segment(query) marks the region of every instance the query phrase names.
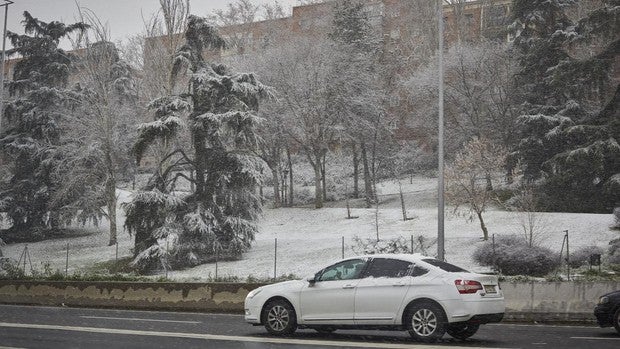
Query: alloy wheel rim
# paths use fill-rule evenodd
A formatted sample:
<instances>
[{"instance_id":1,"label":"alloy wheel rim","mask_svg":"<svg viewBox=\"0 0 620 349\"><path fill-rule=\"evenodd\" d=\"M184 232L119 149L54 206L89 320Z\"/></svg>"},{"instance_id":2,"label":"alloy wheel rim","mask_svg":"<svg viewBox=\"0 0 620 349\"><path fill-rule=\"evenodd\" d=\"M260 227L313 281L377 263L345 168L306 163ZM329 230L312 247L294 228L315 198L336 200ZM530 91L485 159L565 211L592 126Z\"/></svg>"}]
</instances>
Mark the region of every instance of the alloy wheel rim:
<instances>
[{"instance_id":1,"label":"alloy wheel rim","mask_svg":"<svg viewBox=\"0 0 620 349\"><path fill-rule=\"evenodd\" d=\"M437 327L438 323L436 315L431 310L427 309L420 309L415 312L412 318L412 328L415 333L420 336L425 337L429 336L434 333Z\"/></svg>"},{"instance_id":2,"label":"alloy wheel rim","mask_svg":"<svg viewBox=\"0 0 620 349\"><path fill-rule=\"evenodd\" d=\"M288 311L285 307L278 305L271 308L269 312L267 317L267 321L270 327L274 330L278 332L284 330L289 323L290 320Z\"/></svg>"}]
</instances>

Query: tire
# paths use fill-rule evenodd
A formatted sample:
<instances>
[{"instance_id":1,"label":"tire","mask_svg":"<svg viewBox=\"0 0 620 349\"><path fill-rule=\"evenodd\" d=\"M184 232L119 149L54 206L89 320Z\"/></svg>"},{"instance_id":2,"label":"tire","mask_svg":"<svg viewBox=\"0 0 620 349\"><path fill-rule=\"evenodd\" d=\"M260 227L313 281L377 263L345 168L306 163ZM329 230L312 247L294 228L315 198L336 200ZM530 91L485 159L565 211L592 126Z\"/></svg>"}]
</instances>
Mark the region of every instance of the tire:
<instances>
[{"instance_id":1,"label":"tire","mask_svg":"<svg viewBox=\"0 0 620 349\"><path fill-rule=\"evenodd\" d=\"M618 308L615 313L613 317L613 325L617 332L620 334L620 308Z\"/></svg>"},{"instance_id":2,"label":"tire","mask_svg":"<svg viewBox=\"0 0 620 349\"><path fill-rule=\"evenodd\" d=\"M447 333L454 338L461 340L464 340L474 335L478 331L480 324L457 323L447 325Z\"/></svg>"},{"instance_id":3,"label":"tire","mask_svg":"<svg viewBox=\"0 0 620 349\"><path fill-rule=\"evenodd\" d=\"M285 300L278 299L269 302L264 308L263 313L264 325L269 334L281 336L294 333L297 328L296 314L292 306Z\"/></svg>"},{"instance_id":4,"label":"tire","mask_svg":"<svg viewBox=\"0 0 620 349\"><path fill-rule=\"evenodd\" d=\"M315 327L314 330L321 334L330 334L336 331L336 329L332 327Z\"/></svg>"},{"instance_id":5,"label":"tire","mask_svg":"<svg viewBox=\"0 0 620 349\"><path fill-rule=\"evenodd\" d=\"M447 327L447 321L446 316L442 308L436 304L431 302L421 302L410 307L405 316L406 328L413 339L424 342L435 342L442 338L446 331Z\"/></svg>"}]
</instances>

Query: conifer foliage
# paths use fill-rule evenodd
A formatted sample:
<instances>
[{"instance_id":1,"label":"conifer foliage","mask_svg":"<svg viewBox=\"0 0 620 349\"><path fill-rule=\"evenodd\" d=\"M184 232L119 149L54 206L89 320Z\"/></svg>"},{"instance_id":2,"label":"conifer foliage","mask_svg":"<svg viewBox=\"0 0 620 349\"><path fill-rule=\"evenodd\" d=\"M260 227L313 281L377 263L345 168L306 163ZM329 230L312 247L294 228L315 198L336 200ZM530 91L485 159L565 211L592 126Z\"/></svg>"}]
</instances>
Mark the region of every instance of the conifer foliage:
<instances>
[{"instance_id":1,"label":"conifer foliage","mask_svg":"<svg viewBox=\"0 0 620 349\"><path fill-rule=\"evenodd\" d=\"M32 17L30 13L24 12L25 35L21 35L11 32L6 33L13 47L7 51L8 56L19 55L20 59L15 65L13 79L8 85L10 93L14 97L6 106L0 139L0 146L5 159L9 164L10 176L0 179L0 213L6 213L11 227L3 233L3 238L6 242L29 241L42 238L62 225L60 218L60 208L52 203L51 197L59 185L51 176L57 163L55 148L58 144L61 131L59 125L64 112L74 102L73 93L66 89L72 64L72 55L59 48L59 40L74 32L83 31L88 27L83 22L70 25L55 21L47 23Z\"/></svg>"},{"instance_id":2,"label":"conifer foliage","mask_svg":"<svg viewBox=\"0 0 620 349\"><path fill-rule=\"evenodd\" d=\"M620 152L618 124L620 118L619 109L618 82L613 79L614 63L617 59L620 36L620 0L604 0L602 6L574 24L565 13L566 6L572 4L573 0L514 0L515 21L512 27L516 35L515 43L520 59L520 70L516 78L516 90L521 92L521 115L518 120L521 131L521 140L517 148L517 153L524 166L525 180L538 182L542 209L579 212L611 212L620 195Z\"/></svg>"},{"instance_id":3,"label":"conifer foliage","mask_svg":"<svg viewBox=\"0 0 620 349\"><path fill-rule=\"evenodd\" d=\"M256 116L260 99L269 96L269 90L258 81L253 74L233 74L225 66L207 62L203 56L203 49L216 50L225 47L225 42L203 18L190 15L185 36L186 42L177 53L173 73L173 79L185 73L189 75L188 92L182 95L162 97L151 102L150 107L154 110L155 120L141 125L134 149L139 161L154 141L170 142L186 123L192 137L191 150L178 148L170 152L161 163L146 187L135 195L133 201L125 206L127 217L125 225L135 236L135 264L144 270L160 267L160 263L168 261L173 268L191 266L221 258L239 258L250 246L258 229L254 223L261 211L260 197L255 194L255 186L261 179L262 162L253 154L259 140L256 131L262 119ZM180 194L177 187L180 177L191 183L191 190L184 195Z\"/></svg>"}]
</instances>

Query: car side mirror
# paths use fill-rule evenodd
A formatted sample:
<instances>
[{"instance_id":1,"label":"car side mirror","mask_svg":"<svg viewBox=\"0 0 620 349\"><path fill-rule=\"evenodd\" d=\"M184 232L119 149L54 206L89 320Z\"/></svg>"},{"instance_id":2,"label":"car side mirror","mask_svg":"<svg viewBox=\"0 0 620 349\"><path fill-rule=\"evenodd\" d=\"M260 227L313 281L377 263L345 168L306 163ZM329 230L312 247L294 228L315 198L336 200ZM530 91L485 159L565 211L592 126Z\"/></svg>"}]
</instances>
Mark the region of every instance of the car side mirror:
<instances>
[{"instance_id":1,"label":"car side mirror","mask_svg":"<svg viewBox=\"0 0 620 349\"><path fill-rule=\"evenodd\" d=\"M305 278L305 279L309 284L309 286L313 286L316 282L316 276L314 275L312 275Z\"/></svg>"}]
</instances>

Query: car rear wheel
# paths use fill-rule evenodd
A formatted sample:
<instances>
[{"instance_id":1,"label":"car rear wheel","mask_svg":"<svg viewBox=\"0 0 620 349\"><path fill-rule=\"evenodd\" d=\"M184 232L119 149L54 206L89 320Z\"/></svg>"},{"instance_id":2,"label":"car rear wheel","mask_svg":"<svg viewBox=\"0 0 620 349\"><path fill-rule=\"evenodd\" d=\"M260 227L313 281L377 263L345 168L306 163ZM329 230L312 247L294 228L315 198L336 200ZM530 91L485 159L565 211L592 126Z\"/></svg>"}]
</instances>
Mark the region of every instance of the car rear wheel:
<instances>
[{"instance_id":1,"label":"car rear wheel","mask_svg":"<svg viewBox=\"0 0 620 349\"><path fill-rule=\"evenodd\" d=\"M440 340L446 331L447 323L446 317L440 306L430 302L424 302L413 305L408 311L405 319L407 328L410 334L414 339L425 342L432 342Z\"/></svg>"},{"instance_id":2,"label":"car rear wheel","mask_svg":"<svg viewBox=\"0 0 620 349\"><path fill-rule=\"evenodd\" d=\"M614 327L619 334L620 334L620 308L618 308L615 313L613 319Z\"/></svg>"},{"instance_id":3,"label":"car rear wheel","mask_svg":"<svg viewBox=\"0 0 620 349\"><path fill-rule=\"evenodd\" d=\"M477 332L479 328L479 324L457 323L449 324L447 328L447 333L451 336L457 339L464 340L472 336Z\"/></svg>"},{"instance_id":4,"label":"car rear wheel","mask_svg":"<svg viewBox=\"0 0 620 349\"><path fill-rule=\"evenodd\" d=\"M284 300L272 300L264 308L264 326L269 333L275 335L285 335L293 333L297 328L296 317L294 309L289 303Z\"/></svg>"}]
</instances>

